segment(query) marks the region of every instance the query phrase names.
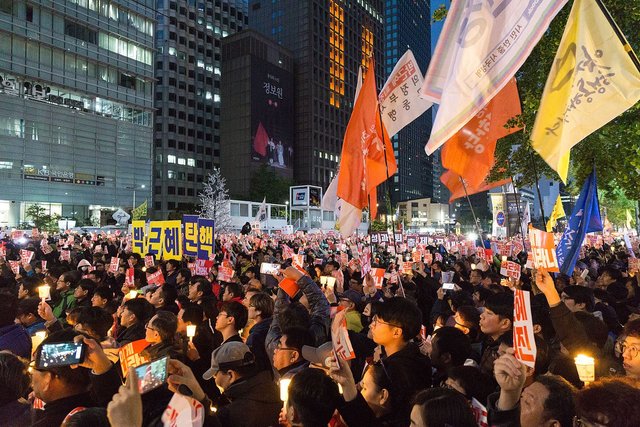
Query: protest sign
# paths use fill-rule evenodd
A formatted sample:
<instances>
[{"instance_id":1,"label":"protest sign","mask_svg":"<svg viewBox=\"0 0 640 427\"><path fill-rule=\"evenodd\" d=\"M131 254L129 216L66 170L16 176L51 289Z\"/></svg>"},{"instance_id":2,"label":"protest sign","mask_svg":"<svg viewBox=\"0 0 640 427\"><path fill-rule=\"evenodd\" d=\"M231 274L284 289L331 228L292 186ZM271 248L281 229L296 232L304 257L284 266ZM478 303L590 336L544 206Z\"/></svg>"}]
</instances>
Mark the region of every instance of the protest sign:
<instances>
[{"instance_id":1,"label":"protest sign","mask_svg":"<svg viewBox=\"0 0 640 427\"><path fill-rule=\"evenodd\" d=\"M70 262L71 258L70 250L61 250L61 254L60 258L62 261L66 261Z\"/></svg>"},{"instance_id":2,"label":"protest sign","mask_svg":"<svg viewBox=\"0 0 640 427\"><path fill-rule=\"evenodd\" d=\"M381 268L371 268L370 274L374 282L374 284L377 289L381 289L383 286L384 277L385 273L385 270Z\"/></svg>"},{"instance_id":3,"label":"protest sign","mask_svg":"<svg viewBox=\"0 0 640 427\"><path fill-rule=\"evenodd\" d=\"M536 269L543 268L550 272L560 272L557 258L553 233L549 233L530 227L529 238L531 245L531 251L533 258L533 264Z\"/></svg>"},{"instance_id":4,"label":"protest sign","mask_svg":"<svg viewBox=\"0 0 640 427\"><path fill-rule=\"evenodd\" d=\"M332 321L331 328L332 344L334 352L343 360L350 360L355 358L355 353L352 346L348 333L346 319L346 310L339 310L336 314Z\"/></svg>"},{"instance_id":5,"label":"protest sign","mask_svg":"<svg viewBox=\"0 0 640 427\"><path fill-rule=\"evenodd\" d=\"M299 292L299 287L296 281L292 279L286 278L283 279L283 280L279 282L278 286L286 293L292 298Z\"/></svg>"},{"instance_id":6,"label":"protest sign","mask_svg":"<svg viewBox=\"0 0 640 427\"><path fill-rule=\"evenodd\" d=\"M218 272L217 277L218 281L228 282L232 281L233 275L234 277L235 271L231 268L222 266L218 268Z\"/></svg>"},{"instance_id":7,"label":"protest sign","mask_svg":"<svg viewBox=\"0 0 640 427\"><path fill-rule=\"evenodd\" d=\"M522 363L534 369L537 349L534 336L531 307L530 304L530 292L516 289L514 296L513 336L513 345L515 352L515 357Z\"/></svg>"},{"instance_id":8,"label":"protest sign","mask_svg":"<svg viewBox=\"0 0 640 427\"><path fill-rule=\"evenodd\" d=\"M144 259L145 263L145 267L148 268L155 266L155 263L153 255L146 255Z\"/></svg>"},{"instance_id":9,"label":"protest sign","mask_svg":"<svg viewBox=\"0 0 640 427\"><path fill-rule=\"evenodd\" d=\"M486 407L482 404L476 399L472 397L471 405L476 421L479 427L489 427L488 420L488 413Z\"/></svg>"},{"instance_id":10,"label":"protest sign","mask_svg":"<svg viewBox=\"0 0 640 427\"><path fill-rule=\"evenodd\" d=\"M119 264L120 259L117 257L112 257L110 263L109 268L109 272L115 274L118 272Z\"/></svg>"},{"instance_id":11,"label":"protest sign","mask_svg":"<svg viewBox=\"0 0 640 427\"><path fill-rule=\"evenodd\" d=\"M179 393L175 393L163 413L161 419L164 427L202 427L204 423L205 412L204 407L200 402L191 397L185 396Z\"/></svg>"},{"instance_id":12,"label":"protest sign","mask_svg":"<svg viewBox=\"0 0 640 427\"><path fill-rule=\"evenodd\" d=\"M521 274L521 267L518 263L511 261L503 261L501 265L500 274L504 276L518 280Z\"/></svg>"},{"instance_id":13,"label":"protest sign","mask_svg":"<svg viewBox=\"0 0 640 427\"><path fill-rule=\"evenodd\" d=\"M165 280L163 275L162 270L159 270L154 273L148 275L147 278L147 283L151 285L162 286L165 282Z\"/></svg>"},{"instance_id":14,"label":"protest sign","mask_svg":"<svg viewBox=\"0 0 640 427\"><path fill-rule=\"evenodd\" d=\"M127 344L120 348L118 352L123 377L126 377L128 372L129 368L136 367L149 361L148 359L141 355L141 352L151 344L144 339L134 341Z\"/></svg>"}]
</instances>

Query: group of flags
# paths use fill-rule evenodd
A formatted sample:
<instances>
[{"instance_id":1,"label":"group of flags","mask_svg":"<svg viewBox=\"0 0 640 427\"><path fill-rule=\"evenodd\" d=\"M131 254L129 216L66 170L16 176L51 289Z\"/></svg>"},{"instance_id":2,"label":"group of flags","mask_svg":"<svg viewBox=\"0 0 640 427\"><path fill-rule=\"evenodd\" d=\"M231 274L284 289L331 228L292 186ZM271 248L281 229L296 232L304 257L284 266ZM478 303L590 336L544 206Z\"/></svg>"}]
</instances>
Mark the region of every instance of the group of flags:
<instances>
[{"instance_id":1,"label":"group of flags","mask_svg":"<svg viewBox=\"0 0 640 427\"><path fill-rule=\"evenodd\" d=\"M495 148L498 140L521 129L515 118L522 113L515 75L567 0L541 0L534 2L472 2L453 0L424 80L410 50L399 61L379 95L376 91L373 59L369 60L361 86L357 91L353 111L345 133L339 171L325 194L324 209L334 209L338 215L337 225L344 235L350 235L360 223L362 209L369 207L372 220L376 215L376 187L398 171L390 138L434 104L439 104L430 138L424 150L429 155L442 146L442 164L447 171L440 178L452 193L451 200L508 183L510 179L497 182L486 182L495 161ZM640 98L640 63L622 34L600 0L575 0L545 87L531 136L532 146L566 183L570 149L582 140L636 104ZM558 218L565 216L559 198L546 228L553 228Z\"/></svg>"}]
</instances>

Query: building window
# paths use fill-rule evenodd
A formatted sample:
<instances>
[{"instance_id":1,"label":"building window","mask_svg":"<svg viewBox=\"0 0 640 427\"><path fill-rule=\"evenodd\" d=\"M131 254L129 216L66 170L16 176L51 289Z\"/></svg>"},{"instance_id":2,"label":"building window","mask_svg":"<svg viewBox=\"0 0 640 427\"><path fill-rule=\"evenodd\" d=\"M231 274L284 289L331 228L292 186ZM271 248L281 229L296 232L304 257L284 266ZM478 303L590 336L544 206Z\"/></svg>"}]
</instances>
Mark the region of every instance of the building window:
<instances>
[{"instance_id":1,"label":"building window","mask_svg":"<svg viewBox=\"0 0 640 427\"><path fill-rule=\"evenodd\" d=\"M186 160L183 158L178 158L177 161L178 165L184 165L186 164Z\"/></svg>"},{"instance_id":2,"label":"building window","mask_svg":"<svg viewBox=\"0 0 640 427\"><path fill-rule=\"evenodd\" d=\"M176 163L176 156L174 155L168 155L167 158L167 163L174 164Z\"/></svg>"},{"instance_id":3,"label":"building window","mask_svg":"<svg viewBox=\"0 0 640 427\"><path fill-rule=\"evenodd\" d=\"M329 62L329 100L330 104L337 108L340 108L341 99L344 94L344 34L344 10L335 0L330 0L329 41Z\"/></svg>"},{"instance_id":4,"label":"building window","mask_svg":"<svg viewBox=\"0 0 640 427\"><path fill-rule=\"evenodd\" d=\"M188 159L187 160L187 165L191 167L195 167L195 159L190 158Z\"/></svg>"}]
</instances>

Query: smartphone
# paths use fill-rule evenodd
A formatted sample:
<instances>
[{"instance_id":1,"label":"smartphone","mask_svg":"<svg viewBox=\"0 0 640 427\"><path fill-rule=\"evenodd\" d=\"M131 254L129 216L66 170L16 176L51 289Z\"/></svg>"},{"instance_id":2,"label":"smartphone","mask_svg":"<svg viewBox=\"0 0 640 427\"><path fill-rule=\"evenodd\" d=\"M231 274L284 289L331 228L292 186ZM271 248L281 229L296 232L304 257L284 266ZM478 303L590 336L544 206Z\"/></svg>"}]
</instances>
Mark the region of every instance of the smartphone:
<instances>
[{"instance_id":1,"label":"smartphone","mask_svg":"<svg viewBox=\"0 0 640 427\"><path fill-rule=\"evenodd\" d=\"M455 290L455 284L453 283L443 283L443 285L442 286L445 291L450 290L452 291Z\"/></svg>"},{"instance_id":2,"label":"smartphone","mask_svg":"<svg viewBox=\"0 0 640 427\"><path fill-rule=\"evenodd\" d=\"M581 276L582 279L586 279L587 275L589 274L589 270L587 269L586 269L582 271Z\"/></svg>"},{"instance_id":3,"label":"smartphone","mask_svg":"<svg viewBox=\"0 0 640 427\"><path fill-rule=\"evenodd\" d=\"M280 270L280 266L279 264L271 263L266 263L262 262L260 268L260 273L265 274L277 274Z\"/></svg>"},{"instance_id":4,"label":"smartphone","mask_svg":"<svg viewBox=\"0 0 640 427\"><path fill-rule=\"evenodd\" d=\"M42 345L41 350L38 357L36 366L39 368L48 368L74 365L82 363L84 360L86 347L83 342L64 342L62 343L54 343Z\"/></svg>"},{"instance_id":5,"label":"smartphone","mask_svg":"<svg viewBox=\"0 0 640 427\"><path fill-rule=\"evenodd\" d=\"M168 356L146 363L134 368L138 378L138 387L140 394L143 394L159 387L163 385L167 378L167 369L169 357Z\"/></svg>"}]
</instances>

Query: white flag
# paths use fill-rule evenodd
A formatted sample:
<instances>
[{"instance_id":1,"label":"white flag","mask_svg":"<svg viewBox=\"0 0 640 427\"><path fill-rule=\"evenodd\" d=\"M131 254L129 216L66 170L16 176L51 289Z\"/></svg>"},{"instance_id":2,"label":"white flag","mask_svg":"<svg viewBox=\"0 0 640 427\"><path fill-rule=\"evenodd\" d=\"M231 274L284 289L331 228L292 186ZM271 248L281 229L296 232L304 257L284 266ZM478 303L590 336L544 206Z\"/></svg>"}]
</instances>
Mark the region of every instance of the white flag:
<instances>
[{"instance_id":1,"label":"white flag","mask_svg":"<svg viewBox=\"0 0 640 427\"><path fill-rule=\"evenodd\" d=\"M527 236L529 228L529 224L531 221L529 202L525 202L525 206L520 226L520 230L519 230L523 239Z\"/></svg>"},{"instance_id":2,"label":"white flag","mask_svg":"<svg viewBox=\"0 0 640 427\"><path fill-rule=\"evenodd\" d=\"M321 204L321 208L326 211L335 211L336 209L337 198L338 172L334 177L324 193Z\"/></svg>"},{"instance_id":3,"label":"white flag","mask_svg":"<svg viewBox=\"0 0 640 427\"><path fill-rule=\"evenodd\" d=\"M266 199L266 195L258 211L254 220L254 222L262 222L267 220L267 212Z\"/></svg>"},{"instance_id":4,"label":"white flag","mask_svg":"<svg viewBox=\"0 0 640 427\"><path fill-rule=\"evenodd\" d=\"M403 56L398 61L379 95L380 109L383 123L390 138L429 109L433 103L421 98L419 93L423 83L422 74L411 50L407 50Z\"/></svg>"},{"instance_id":5,"label":"white flag","mask_svg":"<svg viewBox=\"0 0 640 427\"><path fill-rule=\"evenodd\" d=\"M456 133L490 101L509 81L524 62L547 29L551 21L568 0L497 0L491 1L469 0L453 0L421 90L423 98L439 104L435 122L425 151L430 155Z\"/></svg>"}]
</instances>

